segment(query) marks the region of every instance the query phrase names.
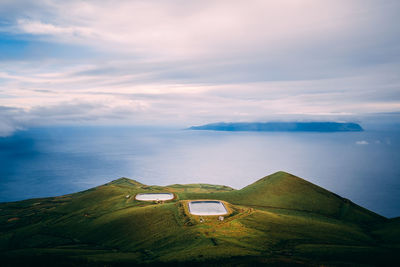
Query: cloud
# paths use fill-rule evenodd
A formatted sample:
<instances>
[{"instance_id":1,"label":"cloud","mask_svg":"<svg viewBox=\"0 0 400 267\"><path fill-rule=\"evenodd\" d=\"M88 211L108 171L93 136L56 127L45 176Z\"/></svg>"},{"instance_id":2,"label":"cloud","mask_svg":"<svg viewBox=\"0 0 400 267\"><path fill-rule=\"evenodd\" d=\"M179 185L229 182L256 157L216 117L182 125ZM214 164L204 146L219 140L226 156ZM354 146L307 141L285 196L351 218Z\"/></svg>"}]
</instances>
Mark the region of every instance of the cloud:
<instances>
[{"instance_id":1,"label":"cloud","mask_svg":"<svg viewBox=\"0 0 400 267\"><path fill-rule=\"evenodd\" d=\"M0 137L6 137L12 135L15 131L20 129L21 128L15 125L11 122L9 122L9 119L5 120L3 118L1 119L0 120Z\"/></svg>"},{"instance_id":2,"label":"cloud","mask_svg":"<svg viewBox=\"0 0 400 267\"><path fill-rule=\"evenodd\" d=\"M14 132L18 130L23 129L23 127L19 121L19 117L24 114L22 114L23 110L15 108L12 108L4 106L0 106L0 137L5 137L13 134Z\"/></svg>"},{"instance_id":3,"label":"cloud","mask_svg":"<svg viewBox=\"0 0 400 267\"><path fill-rule=\"evenodd\" d=\"M279 60L281 64L288 60L287 53L291 53L289 62L303 65L312 62L318 65L320 60L361 60L366 56L374 56L356 52L372 45L376 45L398 32L397 27L390 25L399 5L394 1L388 1L384 4L368 3L356 1L314 1L308 0L296 2L284 0L277 3L270 1L253 1L250 6L247 1L203 1L199 3L191 3L180 1L161 2L157 1L103 1L100 6L97 1L39 1L30 9L14 9L16 24L13 30L33 35L46 35L54 41L62 40L83 43L100 49L127 52L147 57L199 59L204 58L228 58L236 60L240 58L256 60L261 57L273 61ZM302 60L305 53L309 57L308 62L290 60L295 56ZM350 52L354 54L352 58L344 57ZM16 1L22 3L27 1Z\"/></svg>"},{"instance_id":4,"label":"cloud","mask_svg":"<svg viewBox=\"0 0 400 267\"><path fill-rule=\"evenodd\" d=\"M387 99L374 99L373 95L380 93L376 88L377 77L370 73L368 77L350 77L335 79L292 81L275 81L236 83L198 83L193 79L182 82L182 78L158 78L161 74L169 72L163 68L159 69L143 62L142 69L135 64L117 61L99 67L92 65L70 67L43 64L40 69L35 66L17 65L9 66L3 65L6 72L0 75L3 79L4 94L8 93L7 104L24 110L27 117L34 115L30 120L41 123L36 117L47 118L42 120L49 123L63 122L68 123L80 121L103 123L111 117L118 117L118 121L125 120L125 123L145 123L150 122L159 124L172 123L188 124L227 120L241 121L314 118L321 120L348 120L364 113L379 111L391 111L400 109L400 102L394 97L396 90ZM341 86L348 89L338 90Z\"/></svg>"},{"instance_id":5,"label":"cloud","mask_svg":"<svg viewBox=\"0 0 400 267\"><path fill-rule=\"evenodd\" d=\"M69 37L88 37L94 34L90 29L82 27L62 27L47 23L43 23L39 21L35 21L24 19L18 19L17 22L18 28L24 33L32 34L47 35L54 35L58 37L67 35Z\"/></svg>"},{"instance_id":6,"label":"cloud","mask_svg":"<svg viewBox=\"0 0 400 267\"><path fill-rule=\"evenodd\" d=\"M364 140L360 140L362 141L356 141L356 144L359 145L367 145L370 143Z\"/></svg>"},{"instance_id":7,"label":"cloud","mask_svg":"<svg viewBox=\"0 0 400 267\"><path fill-rule=\"evenodd\" d=\"M246 1L102 1L101 5L96 1L51 1L45 0L31 1L19 0L0 2L0 36L7 45L23 56L16 58L4 53L0 62L0 105L20 110L19 115L7 113L1 117L3 128L21 123L93 122L100 123L115 121L129 123L165 123L170 122L188 124L227 120L250 120L322 118L349 119L368 113L400 111L400 79L398 72L400 65L400 32L398 14L400 3L396 1L313 1L255 1L250 4Z\"/></svg>"}]
</instances>

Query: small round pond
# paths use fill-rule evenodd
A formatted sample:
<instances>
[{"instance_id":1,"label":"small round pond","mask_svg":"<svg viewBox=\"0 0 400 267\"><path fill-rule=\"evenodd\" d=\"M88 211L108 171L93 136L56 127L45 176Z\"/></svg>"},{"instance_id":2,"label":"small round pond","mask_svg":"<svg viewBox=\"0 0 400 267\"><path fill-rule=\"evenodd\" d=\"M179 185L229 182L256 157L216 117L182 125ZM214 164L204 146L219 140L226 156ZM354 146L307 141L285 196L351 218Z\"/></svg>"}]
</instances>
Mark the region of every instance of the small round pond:
<instances>
[{"instance_id":1,"label":"small round pond","mask_svg":"<svg viewBox=\"0 0 400 267\"><path fill-rule=\"evenodd\" d=\"M140 193L135 196L135 199L141 201L163 201L170 200L174 198L174 195L171 193Z\"/></svg>"},{"instance_id":2,"label":"small round pond","mask_svg":"<svg viewBox=\"0 0 400 267\"><path fill-rule=\"evenodd\" d=\"M224 204L220 201L190 201L188 205L189 209L189 212L194 215L223 215L228 213L228 212Z\"/></svg>"}]
</instances>

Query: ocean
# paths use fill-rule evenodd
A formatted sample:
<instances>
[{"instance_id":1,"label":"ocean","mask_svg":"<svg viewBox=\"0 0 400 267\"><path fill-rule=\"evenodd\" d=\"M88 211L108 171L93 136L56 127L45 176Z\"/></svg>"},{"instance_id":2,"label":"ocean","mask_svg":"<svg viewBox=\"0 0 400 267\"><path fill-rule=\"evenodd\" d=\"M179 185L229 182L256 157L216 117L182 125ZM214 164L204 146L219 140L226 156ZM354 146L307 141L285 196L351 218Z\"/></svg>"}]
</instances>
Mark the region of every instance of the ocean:
<instances>
[{"instance_id":1,"label":"ocean","mask_svg":"<svg viewBox=\"0 0 400 267\"><path fill-rule=\"evenodd\" d=\"M400 129L373 129L362 132L315 133L241 132L192 131L175 128L155 127L51 127L33 128L17 132L10 137L0 137L0 202L13 201L31 198L53 196L76 192L100 185L121 177L127 177L149 185L164 185L180 183L201 183L222 184L239 189L265 176L281 170L294 174L333 192L349 199L358 204L387 217L400 217Z\"/></svg>"}]
</instances>

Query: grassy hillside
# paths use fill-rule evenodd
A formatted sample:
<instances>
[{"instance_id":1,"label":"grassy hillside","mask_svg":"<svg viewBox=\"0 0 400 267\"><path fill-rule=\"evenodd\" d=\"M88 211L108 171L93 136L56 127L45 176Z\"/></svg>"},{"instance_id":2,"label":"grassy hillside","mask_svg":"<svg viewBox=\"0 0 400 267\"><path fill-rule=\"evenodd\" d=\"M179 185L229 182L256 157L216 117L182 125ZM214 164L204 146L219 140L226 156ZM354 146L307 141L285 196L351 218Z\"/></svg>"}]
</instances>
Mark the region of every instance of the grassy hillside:
<instances>
[{"instance_id":1,"label":"grassy hillside","mask_svg":"<svg viewBox=\"0 0 400 267\"><path fill-rule=\"evenodd\" d=\"M224 186L201 184L161 186L148 186L125 177L82 192L58 197L29 200L0 204L0 255L5 266L37 264L52 265L98 265L165 264L218 265L259 264L314 265L345 265L349 264L370 265L392 264L398 262L400 249L399 220L384 218L326 190L287 173L277 172L239 190ZM195 199L216 199L224 201L230 212L222 222L215 216L195 216L188 213L187 202ZM146 192L170 192L175 194L175 198L162 204L136 201L134 195Z\"/></svg>"}]
</instances>

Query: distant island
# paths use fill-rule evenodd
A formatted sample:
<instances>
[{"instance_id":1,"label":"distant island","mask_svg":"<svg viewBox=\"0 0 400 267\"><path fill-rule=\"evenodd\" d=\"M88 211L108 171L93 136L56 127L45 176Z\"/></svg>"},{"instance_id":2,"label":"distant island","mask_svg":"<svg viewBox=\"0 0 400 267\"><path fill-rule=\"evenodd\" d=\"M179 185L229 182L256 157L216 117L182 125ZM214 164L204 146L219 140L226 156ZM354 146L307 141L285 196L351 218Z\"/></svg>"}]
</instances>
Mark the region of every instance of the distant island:
<instances>
[{"instance_id":1,"label":"distant island","mask_svg":"<svg viewBox=\"0 0 400 267\"><path fill-rule=\"evenodd\" d=\"M355 123L327 122L235 122L218 122L220 123L215 123L198 126L193 126L188 128L188 130L202 130L225 131L248 131L271 132L356 132L363 131L363 129L359 124Z\"/></svg>"}]
</instances>

